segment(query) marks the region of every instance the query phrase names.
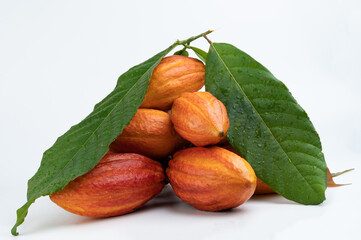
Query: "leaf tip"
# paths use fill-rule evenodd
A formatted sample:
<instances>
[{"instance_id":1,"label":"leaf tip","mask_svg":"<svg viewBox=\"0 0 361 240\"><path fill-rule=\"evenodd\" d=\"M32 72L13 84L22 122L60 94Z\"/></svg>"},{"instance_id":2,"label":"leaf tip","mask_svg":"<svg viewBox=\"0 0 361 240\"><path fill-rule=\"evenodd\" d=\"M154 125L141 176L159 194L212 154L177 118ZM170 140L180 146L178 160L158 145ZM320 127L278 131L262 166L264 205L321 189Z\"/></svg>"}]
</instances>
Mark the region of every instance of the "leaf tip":
<instances>
[{"instance_id":1,"label":"leaf tip","mask_svg":"<svg viewBox=\"0 0 361 240\"><path fill-rule=\"evenodd\" d=\"M17 224L15 224L11 230L11 234L14 236L18 236L19 234L17 231Z\"/></svg>"}]
</instances>

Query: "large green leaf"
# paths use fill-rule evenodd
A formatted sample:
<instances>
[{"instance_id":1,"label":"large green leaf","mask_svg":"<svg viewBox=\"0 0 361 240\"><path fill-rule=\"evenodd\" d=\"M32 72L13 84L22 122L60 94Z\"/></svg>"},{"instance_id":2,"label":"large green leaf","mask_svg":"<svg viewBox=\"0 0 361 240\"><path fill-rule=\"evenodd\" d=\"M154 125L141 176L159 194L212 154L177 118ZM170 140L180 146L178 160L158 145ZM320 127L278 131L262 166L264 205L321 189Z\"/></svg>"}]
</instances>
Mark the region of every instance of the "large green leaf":
<instances>
[{"instance_id":1,"label":"large green leaf","mask_svg":"<svg viewBox=\"0 0 361 240\"><path fill-rule=\"evenodd\" d=\"M285 85L277 79L264 67L248 55L230 44L220 43L213 43L207 56L206 63L206 89L223 102L227 109L230 122L230 128L227 136L230 143L253 167L258 177L278 193L291 200L304 204L319 204L325 200L326 178L326 166L319 137L306 113L297 103Z\"/></svg>"},{"instance_id":2,"label":"large green leaf","mask_svg":"<svg viewBox=\"0 0 361 240\"><path fill-rule=\"evenodd\" d=\"M85 174L93 168L108 150L109 145L122 131L124 127L128 124L142 102L148 87L148 82L154 68L164 56L177 45L173 45L169 48L161 52L144 62L130 69L125 73L119 77L118 82L116 87L108 96L95 106L93 112L78 124L70 128L65 134L58 138L54 145L44 153L40 167L36 173L28 182L27 202L24 206L17 210L17 221L11 232L13 235L17 235L17 228L24 220L28 212L30 205L38 198L60 190L70 181L81 175Z\"/></svg>"}]
</instances>

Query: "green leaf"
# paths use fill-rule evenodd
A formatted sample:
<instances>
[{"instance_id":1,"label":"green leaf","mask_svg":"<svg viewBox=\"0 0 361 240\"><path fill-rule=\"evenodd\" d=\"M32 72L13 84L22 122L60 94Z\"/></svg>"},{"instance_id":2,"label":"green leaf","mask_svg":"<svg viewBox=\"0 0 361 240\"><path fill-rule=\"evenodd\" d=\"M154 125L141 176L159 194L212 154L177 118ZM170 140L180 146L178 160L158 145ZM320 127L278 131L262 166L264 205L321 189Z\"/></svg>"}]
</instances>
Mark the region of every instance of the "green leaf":
<instances>
[{"instance_id":1,"label":"green leaf","mask_svg":"<svg viewBox=\"0 0 361 240\"><path fill-rule=\"evenodd\" d=\"M258 177L271 187L275 191L288 199L304 204L319 204L325 200L326 178L326 166L319 137L306 113L298 104L284 84L273 76L267 69L248 55L230 44L220 43L212 43L206 61L206 72L205 79L206 89L225 104L230 121L230 128L227 136L230 143L253 167Z\"/></svg>"},{"instance_id":2,"label":"green leaf","mask_svg":"<svg viewBox=\"0 0 361 240\"><path fill-rule=\"evenodd\" d=\"M185 48L181 50L175 52L174 55L179 55L188 57L189 55L189 54L186 50Z\"/></svg>"},{"instance_id":3,"label":"green leaf","mask_svg":"<svg viewBox=\"0 0 361 240\"><path fill-rule=\"evenodd\" d=\"M54 145L44 153L40 167L36 173L28 182L27 202L24 206L17 210L17 222L11 231L13 235L18 235L17 228L24 220L28 212L30 205L38 198L59 191L75 178L88 172L95 166L108 150L109 145L122 131L125 126L127 126L141 104L143 100L148 87L148 82L154 68L164 56L170 52L176 45L172 46L144 62L130 69L125 73L119 77L116 88L104 99L94 107L94 111L78 124L70 128L65 134L58 138Z\"/></svg>"},{"instance_id":4,"label":"green leaf","mask_svg":"<svg viewBox=\"0 0 361 240\"><path fill-rule=\"evenodd\" d=\"M194 47L190 47L194 52L200 59L201 60L204 62L206 62L207 54L206 52L198 48Z\"/></svg>"}]
</instances>

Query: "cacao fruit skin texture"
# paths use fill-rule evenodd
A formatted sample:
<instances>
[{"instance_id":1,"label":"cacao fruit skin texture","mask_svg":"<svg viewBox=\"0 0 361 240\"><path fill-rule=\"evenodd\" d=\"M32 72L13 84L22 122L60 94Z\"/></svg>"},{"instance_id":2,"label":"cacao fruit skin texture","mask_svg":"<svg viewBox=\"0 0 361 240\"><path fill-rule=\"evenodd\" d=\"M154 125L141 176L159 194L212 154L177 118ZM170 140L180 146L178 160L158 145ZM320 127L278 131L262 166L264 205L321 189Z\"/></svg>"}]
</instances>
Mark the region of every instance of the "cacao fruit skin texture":
<instances>
[{"instance_id":1,"label":"cacao fruit skin texture","mask_svg":"<svg viewBox=\"0 0 361 240\"><path fill-rule=\"evenodd\" d=\"M182 146L186 141L180 137L173 127L169 114L163 111L152 109L139 109L128 126L123 129L123 131L110 146L110 150L114 152L125 153L137 153L155 159L160 159L174 153L178 147Z\"/></svg>"},{"instance_id":2,"label":"cacao fruit skin texture","mask_svg":"<svg viewBox=\"0 0 361 240\"><path fill-rule=\"evenodd\" d=\"M216 98L209 92L196 92L194 93L185 93L175 100L171 112L171 119L174 125L175 130L185 139L197 146L203 146L216 144L226 137L229 126L229 120L227 115L227 111L223 103Z\"/></svg>"},{"instance_id":3,"label":"cacao fruit skin texture","mask_svg":"<svg viewBox=\"0 0 361 240\"><path fill-rule=\"evenodd\" d=\"M171 185L176 195L185 202L190 204L199 210L214 211L219 211L236 207L247 201L253 195L256 185L256 176L251 166L243 159L239 156L225 149L214 146L209 148L195 147L179 151L175 153L173 159L169 162L169 166L166 171Z\"/></svg>"},{"instance_id":4,"label":"cacao fruit skin texture","mask_svg":"<svg viewBox=\"0 0 361 240\"><path fill-rule=\"evenodd\" d=\"M205 67L202 62L194 58L177 55L173 55L162 59L158 65L154 69L148 85L148 90L142 103L141 108L151 108L164 110L168 110L171 108L173 101L185 92L196 92L204 86L205 78Z\"/></svg>"},{"instance_id":5,"label":"cacao fruit skin texture","mask_svg":"<svg viewBox=\"0 0 361 240\"><path fill-rule=\"evenodd\" d=\"M165 178L161 164L142 155L131 153L107 153L91 171L81 176L70 182L61 190L50 195L50 199L59 206L68 211L79 215L91 217L107 217L125 214L133 211L141 206L151 199L161 191L164 185Z\"/></svg>"},{"instance_id":6,"label":"cacao fruit skin texture","mask_svg":"<svg viewBox=\"0 0 361 240\"><path fill-rule=\"evenodd\" d=\"M259 194L266 194L275 193L274 190L265 183L260 179L257 176L257 183L256 187L255 192L254 194L258 195ZM225 144L227 145L221 146L224 148L240 156L230 144Z\"/></svg>"}]
</instances>

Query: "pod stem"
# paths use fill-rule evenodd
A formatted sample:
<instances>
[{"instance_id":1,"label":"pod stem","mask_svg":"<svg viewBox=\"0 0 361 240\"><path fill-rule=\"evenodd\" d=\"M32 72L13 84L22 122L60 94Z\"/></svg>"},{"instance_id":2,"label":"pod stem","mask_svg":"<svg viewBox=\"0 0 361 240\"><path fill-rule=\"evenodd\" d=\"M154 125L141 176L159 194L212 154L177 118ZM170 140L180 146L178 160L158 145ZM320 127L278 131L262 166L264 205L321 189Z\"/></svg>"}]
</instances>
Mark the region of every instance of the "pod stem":
<instances>
[{"instance_id":1,"label":"pod stem","mask_svg":"<svg viewBox=\"0 0 361 240\"><path fill-rule=\"evenodd\" d=\"M190 43L195 40L199 38L204 37L209 34L213 32L213 30L209 30L207 31L202 33L195 36L193 36L185 40L178 40L168 48L168 52L175 48L176 46L183 45L184 47L189 46Z\"/></svg>"}]
</instances>

